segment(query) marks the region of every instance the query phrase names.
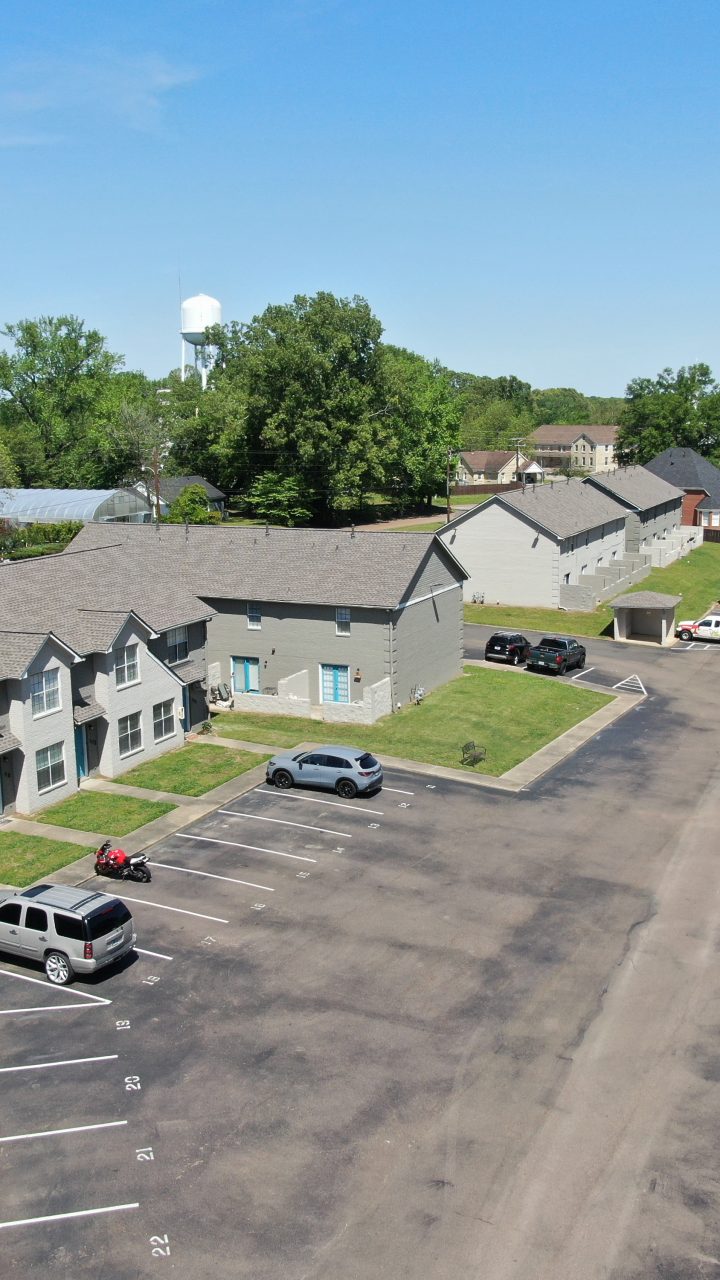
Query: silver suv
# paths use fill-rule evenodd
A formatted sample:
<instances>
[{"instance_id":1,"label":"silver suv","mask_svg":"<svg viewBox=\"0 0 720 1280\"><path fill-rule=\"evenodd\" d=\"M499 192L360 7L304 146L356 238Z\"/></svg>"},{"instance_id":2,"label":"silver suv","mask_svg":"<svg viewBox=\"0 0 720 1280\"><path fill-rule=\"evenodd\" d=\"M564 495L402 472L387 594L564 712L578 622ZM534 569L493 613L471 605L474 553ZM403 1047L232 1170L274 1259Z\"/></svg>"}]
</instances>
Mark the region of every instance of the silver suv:
<instances>
[{"instance_id":1,"label":"silver suv","mask_svg":"<svg viewBox=\"0 0 720 1280\"><path fill-rule=\"evenodd\" d=\"M77 974L88 974L116 961L132 950L136 939L131 913L120 899L103 893L60 885L40 884L14 894L0 893L0 950L14 956L43 963L49 982L65 986Z\"/></svg>"},{"instance_id":2,"label":"silver suv","mask_svg":"<svg viewBox=\"0 0 720 1280\"><path fill-rule=\"evenodd\" d=\"M288 788L294 785L323 787L333 789L339 796L350 799L360 792L379 790L383 782L383 769L372 754L362 749L334 745L315 748L311 751L273 756L267 763L266 782L281 788Z\"/></svg>"}]
</instances>

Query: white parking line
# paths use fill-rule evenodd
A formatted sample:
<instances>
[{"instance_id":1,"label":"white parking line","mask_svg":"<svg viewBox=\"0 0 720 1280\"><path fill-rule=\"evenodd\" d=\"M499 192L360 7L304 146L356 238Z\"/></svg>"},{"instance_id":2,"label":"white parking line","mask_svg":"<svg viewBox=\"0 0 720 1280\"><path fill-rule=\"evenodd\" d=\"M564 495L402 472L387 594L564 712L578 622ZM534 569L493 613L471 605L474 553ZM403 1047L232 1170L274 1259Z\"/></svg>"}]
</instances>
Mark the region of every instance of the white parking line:
<instances>
[{"instance_id":1,"label":"white parking line","mask_svg":"<svg viewBox=\"0 0 720 1280\"><path fill-rule=\"evenodd\" d=\"M141 948L135 947L135 952L155 958L160 958L169 961L173 961L174 957Z\"/></svg>"},{"instance_id":2,"label":"white parking line","mask_svg":"<svg viewBox=\"0 0 720 1280\"><path fill-rule=\"evenodd\" d=\"M9 1073L26 1070L37 1069L48 1069L68 1065L73 1065L91 1062L96 1062L114 1060L118 1058L119 1054L111 1054L82 1058L56 1061L54 1062L27 1064L19 1066L0 1068L0 1073Z\"/></svg>"},{"instance_id":3,"label":"white parking line","mask_svg":"<svg viewBox=\"0 0 720 1280\"><path fill-rule=\"evenodd\" d=\"M28 975L15 973L11 971L0 969L0 975L39 985L47 990L49 985L47 981L35 978ZM76 990L71 993L75 996L79 996L86 1000L104 1005L110 1004L111 1000L88 993L81 992Z\"/></svg>"},{"instance_id":4,"label":"white parking line","mask_svg":"<svg viewBox=\"0 0 720 1280\"><path fill-rule=\"evenodd\" d=\"M201 913L191 911L158 903L152 900L137 899L115 889L114 896L120 897L124 900L154 907L174 912L208 920L219 923L228 924L228 920Z\"/></svg>"},{"instance_id":5,"label":"white parking line","mask_svg":"<svg viewBox=\"0 0 720 1280\"><path fill-rule=\"evenodd\" d=\"M586 668L582 670L577 672L577 674L570 678L573 680L576 680L588 674L597 668L592 667L590 668Z\"/></svg>"},{"instance_id":6,"label":"white parking line","mask_svg":"<svg viewBox=\"0 0 720 1280\"><path fill-rule=\"evenodd\" d=\"M275 890L266 886L252 883L242 880L229 877L181 867L170 864L151 862L151 866L164 868L188 874L192 874L225 881L259 889L267 890L269 893Z\"/></svg>"},{"instance_id":7,"label":"white parking line","mask_svg":"<svg viewBox=\"0 0 720 1280\"><path fill-rule=\"evenodd\" d=\"M353 804L352 805L339 801L335 802L305 795L302 795L291 792L281 790L275 791L275 795L279 798L298 800L337 807L341 807L348 813L369 813L379 816L384 816L384 812ZM255 789L262 794L270 795L274 793L271 788L263 789L259 787Z\"/></svg>"},{"instance_id":8,"label":"white parking line","mask_svg":"<svg viewBox=\"0 0 720 1280\"><path fill-rule=\"evenodd\" d=\"M0 1229L16 1227L97 1215L139 1208L139 1201L130 1203L99 1207L90 1209L9 1221L0 1222Z\"/></svg>"},{"instance_id":9,"label":"white parking line","mask_svg":"<svg viewBox=\"0 0 720 1280\"><path fill-rule=\"evenodd\" d=\"M311 824L304 824L291 821L224 809L219 809L217 813L235 817L249 818L253 820L275 823L283 825L289 825L294 827L306 829L320 833L331 834L348 838L352 838L352 833L338 831L331 829L319 828Z\"/></svg>"},{"instance_id":10,"label":"white parking line","mask_svg":"<svg viewBox=\"0 0 720 1280\"><path fill-rule=\"evenodd\" d=\"M383 785L382 792L389 792L411 796L415 794L414 792L391 787L387 787L386 785Z\"/></svg>"},{"instance_id":11,"label":"white parking line","mask_svg":"<svg viewBox=\"0 0 720 1280\"><path fill-rule=\"evenodd\" d=\"M66 1135L128 1125L128 1120L119 1120L119 1121L99 1123L47 1131L40 1131L29 1133L13 1135L0 1136L0 1144L45 1137Z\"/></svg>"},{"instance_id":12,"label":"white parking line","mask_svg":"<svg viewBox=\"0 0 720 1280\"><path fill-rule=\"evenodd\" d=\"M94 1007L91 1005L71 1003L70 1004L55 1006L34 1006L11 1009L0 1009L0 1016L19 1014L32 1013L30 1014L49 1012L64 1012L77 1009L84 1010L89 1010ZM110 1000L103 1003L110 1004ZM78 991L77 994L83 994Z\"/></svg>"},{"instance_id":13,"label":"white parking line","mask_svg":"<svg viewBox=\"0 0 720 1280\"><path fill-rule=\"evenodd\" d=\"M261 847L253 846L234 841L228 841L217 838L182 833L178 833L180 838L203 841L223 845L234 848L246 849L259 852L271 854L289 859L312 863L317 863L316 859L300 855L296 855ZM262 888L264 886L250 886Z\"/></svg>"}]
</instances>

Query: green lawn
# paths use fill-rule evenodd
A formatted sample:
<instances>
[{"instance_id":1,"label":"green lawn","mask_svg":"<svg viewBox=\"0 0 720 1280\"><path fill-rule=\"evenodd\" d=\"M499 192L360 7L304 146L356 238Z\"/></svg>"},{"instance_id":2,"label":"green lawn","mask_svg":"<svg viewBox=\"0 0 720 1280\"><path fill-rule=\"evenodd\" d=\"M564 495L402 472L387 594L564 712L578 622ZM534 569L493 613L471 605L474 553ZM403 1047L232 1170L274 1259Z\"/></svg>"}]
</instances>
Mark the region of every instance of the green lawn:
<instances>
[{"instance_id":1,"label":"green lawn","mask_svg":"<svg viewBox=\"0 0 720 1280\"><path fill-rule=\"evenodd\" d=\"M464 675L429 694L420 706L409 706L371 726L334 725L311 720L227 712L219 713L213 723L218 732L227 736L253 736L272 745L290 747L301 741L348 742L377 752L449 767L460 767L461 745L471 739L487 748L487 758L475 771L499 776L575 724L609 702L611 697L567 683L562 685L552 679L531 678L501 670L467 667Z\"/></svg>"},{"instance_id":2,"label":"green lawn","mask_svg":"<svg viewBox=\"0 0 720 1280\"><path fill-rule=\"evenodd\" d=\"M647 577L630 588L631 592L650 590L672 595L682 595L682 600L676 611L676 617L698 618L720 597L720 543L706 543L681 560L664 569L653 569ZM588 613L562 611L557 609L523 608L517 606L465 605L465 621L495 626L589 636L612 635L614 614L610 605L605 604L596 610Z\"/></svg>"},{"instance_id":3,"label":"green lawn","mask_svg":"<svg viewBox=\"0 0 720 1280\"><path fill-rule=\"evenodd\" d=\"M33 816L35 821L83 831L102 833L107 832L108 836L122 836L176 808L173 804L140 799L103 792L83 791Z\"/></svg>"},{"instance_id":4,"label":"green lawn","mask_svg":"<svg viewBox=\"0 0 720 1280\"><path fill-rule=\"evenodd\" d=\"M126 784L188 796L199 796L233 778L264 762L269 756L244 750L231 751L204 744L190 744L143 764L114 780L120 784Z\"/></svg>"},{"instance_id":5,"label":"green lawn","mask_svg":"<svg viewBox=\"0 0 720 1280\"><path fill-rule=\"evenodd\" d=\"M71 843L7 832L0 834L0 883L8 884L18 888L24 887L41 878L50 875L59 868L95 851L91 848Z\"/></svg>"}]
</instances>

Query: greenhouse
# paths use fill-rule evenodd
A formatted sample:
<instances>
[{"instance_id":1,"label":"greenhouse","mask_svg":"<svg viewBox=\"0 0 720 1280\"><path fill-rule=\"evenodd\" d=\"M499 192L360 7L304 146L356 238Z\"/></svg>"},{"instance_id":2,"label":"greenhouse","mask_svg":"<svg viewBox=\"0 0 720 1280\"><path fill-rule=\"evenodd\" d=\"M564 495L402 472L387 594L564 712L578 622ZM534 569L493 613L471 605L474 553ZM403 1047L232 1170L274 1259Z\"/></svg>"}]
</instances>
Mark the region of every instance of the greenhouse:
<instances>
[{"instance_id":1,"label":"greenhouse","mask_svg":"<svg viewBox=\"0 0 720 1280\"><path fill-rule=\"evenodd\" d=\"M144 495L132 489L36 489L0 488L0 520L19 526L41 523L53 523L65 521L150 523L151 519L150 505Z\"/></svg>"}]
</instances>

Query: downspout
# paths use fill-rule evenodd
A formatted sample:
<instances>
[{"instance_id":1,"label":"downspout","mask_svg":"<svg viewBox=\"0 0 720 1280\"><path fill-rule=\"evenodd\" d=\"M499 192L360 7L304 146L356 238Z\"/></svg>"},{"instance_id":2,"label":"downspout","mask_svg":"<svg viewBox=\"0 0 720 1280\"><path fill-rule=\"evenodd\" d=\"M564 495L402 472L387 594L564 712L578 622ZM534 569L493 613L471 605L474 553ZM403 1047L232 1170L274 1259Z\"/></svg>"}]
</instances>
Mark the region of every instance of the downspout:
<instances>
[{"instance_id":1,"label":"downspout","mask_svg":"<svg viewBox=\"0 0 720 1280\"><path fill-rule=\"evenodd\" d=\"M389 634L388 638L389 642L389 672L391 696L391 714L396 711L394 691L394 673L393 650L393 629L392 614L390 614L388 622Z\"/></svg>"}]
</instances>

